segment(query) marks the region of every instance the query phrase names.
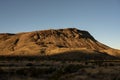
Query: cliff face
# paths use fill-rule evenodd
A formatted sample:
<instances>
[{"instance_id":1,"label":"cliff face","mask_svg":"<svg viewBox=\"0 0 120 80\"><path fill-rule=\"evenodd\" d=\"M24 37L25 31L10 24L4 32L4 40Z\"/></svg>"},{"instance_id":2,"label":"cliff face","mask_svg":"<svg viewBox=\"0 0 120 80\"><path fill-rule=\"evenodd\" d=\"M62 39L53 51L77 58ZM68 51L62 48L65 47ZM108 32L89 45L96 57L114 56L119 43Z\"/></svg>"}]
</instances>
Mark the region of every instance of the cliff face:
<instances>
[{"instance_id":1,"label":"cliff face","mask_svg":"<svg viewBox=\"0 0 120 80\"><path fill-rule=\"evenodd\" d=\"M113 49L99 42L92 37L89 32L81 30L79 30L75 28L66 28L68 29L49 30L37 31L29 32L14 34L10 34L6 33L0 34L0 55L50 55L59 53L68 51L81 50L86 50L90 51L91 50L93 51L108 52L109 49L110 55L114 55L110 50L114 50ZM115 51L116 54L118 55L119 54Z\"/></svg>"}]
</instances>

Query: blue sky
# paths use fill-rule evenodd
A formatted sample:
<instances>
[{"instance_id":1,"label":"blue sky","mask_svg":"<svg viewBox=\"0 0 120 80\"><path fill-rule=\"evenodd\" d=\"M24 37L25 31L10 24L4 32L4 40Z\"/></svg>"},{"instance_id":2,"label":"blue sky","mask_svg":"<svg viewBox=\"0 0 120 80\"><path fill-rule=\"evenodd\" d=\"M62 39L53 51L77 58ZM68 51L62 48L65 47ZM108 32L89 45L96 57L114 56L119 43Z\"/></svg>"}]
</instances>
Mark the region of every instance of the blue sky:
<instances>
[{"instance_id":1,"label":"blue sky","mask_svg":"<svg viewBox=\"0 0 120 80\"><path fill-rule=\"evenodd\" d=\"M56 29L63 28L74 27L80 29L89 31L97 40L109 46L120 49L120 0L0 0L0 33L12 33L25 32L37 30L50 29Z\"/></svg>"}]
</instances>

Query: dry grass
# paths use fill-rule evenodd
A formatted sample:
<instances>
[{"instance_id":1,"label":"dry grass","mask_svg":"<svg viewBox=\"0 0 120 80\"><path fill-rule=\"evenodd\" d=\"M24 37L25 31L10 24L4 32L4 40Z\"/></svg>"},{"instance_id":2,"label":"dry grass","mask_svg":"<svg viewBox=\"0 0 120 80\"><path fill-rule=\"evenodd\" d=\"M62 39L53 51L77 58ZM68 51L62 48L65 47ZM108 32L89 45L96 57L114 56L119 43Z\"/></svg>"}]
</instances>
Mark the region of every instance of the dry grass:
<instances>
[{"instance_id":1,"label":"dry grass","mask_svg":"<svg viewBox=\"0 0 120 80\"><path fill-rule=\"evenodd\" d=\"M83 60L82 62L76 61L63 61L65 62L60 61L48 60L50 61L45 60L47 61L18 61L20 62L14 61L0 62L0 80L32 80L120 80L120 62L107 62L103 61L102 63L95 62L97 61L91 62L87 62L87 65Z\"/></svg>"}]
</instances>

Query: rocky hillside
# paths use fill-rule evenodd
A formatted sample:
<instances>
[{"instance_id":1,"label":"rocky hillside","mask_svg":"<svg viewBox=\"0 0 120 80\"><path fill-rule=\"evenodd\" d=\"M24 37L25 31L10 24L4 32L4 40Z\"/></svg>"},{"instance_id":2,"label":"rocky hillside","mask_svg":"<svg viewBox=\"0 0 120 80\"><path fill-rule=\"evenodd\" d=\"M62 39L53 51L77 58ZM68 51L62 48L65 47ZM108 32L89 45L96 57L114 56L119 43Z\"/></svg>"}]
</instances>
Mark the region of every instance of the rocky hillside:
<instances>
[{"instance_id":1,"label":"rocky hillside","mask_svg":"<svg viewBox=\"0 0 120 80\"><path fill-rule=\"evenodd\" d=\"M55 30L53 29L49 30L35 31L31 32L17 33L18 34L2 33L0 35L0 55L53 55L61 53L73 51L77 51L91 53L91 52L93 53L97 51L98 52L102 53L106 53L114 56L118 56L120 55L119 50L116 50L109 47L99 42L92 36L91 35L88 31L80 30L79 30L75 28L69 28L65 29L61 29Z\"/></svg>"}]
</instances>

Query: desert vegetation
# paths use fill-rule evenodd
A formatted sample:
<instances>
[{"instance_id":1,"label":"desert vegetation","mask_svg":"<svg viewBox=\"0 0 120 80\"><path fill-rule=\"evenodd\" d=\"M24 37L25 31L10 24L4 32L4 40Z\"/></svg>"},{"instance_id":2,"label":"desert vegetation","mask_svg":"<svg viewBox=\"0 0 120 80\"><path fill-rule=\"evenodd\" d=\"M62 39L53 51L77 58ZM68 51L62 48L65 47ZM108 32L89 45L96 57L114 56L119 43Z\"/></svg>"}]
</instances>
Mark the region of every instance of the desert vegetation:
<instances>
[{"instance_id":1,"label":"desert vegetation","mask_svg":"<svg viewBox=\"0 0 120 80\"><path fill-rule=\"evenodd\" d=\"M87 61L79 60L57 60L49 58L42 58L34 56L29 57L11 56L1 56L0 61L0 80L120 80L120 60L85 60Z\"/></svg>"}]
</instances>

